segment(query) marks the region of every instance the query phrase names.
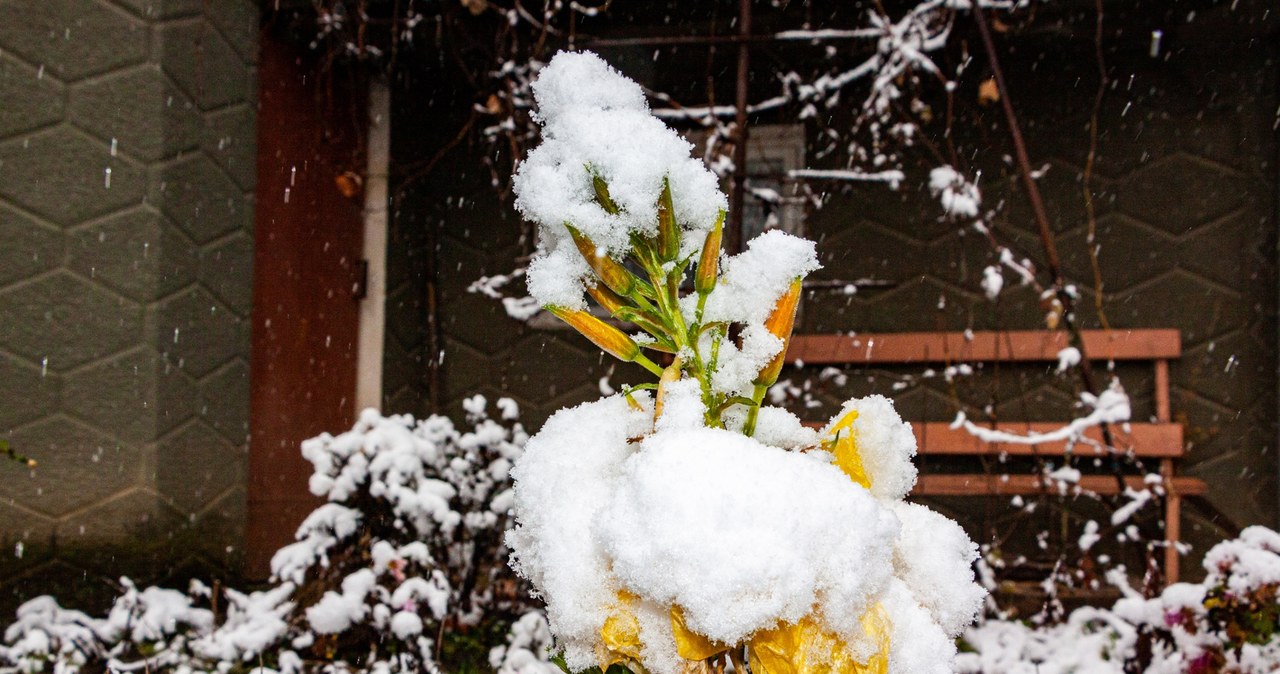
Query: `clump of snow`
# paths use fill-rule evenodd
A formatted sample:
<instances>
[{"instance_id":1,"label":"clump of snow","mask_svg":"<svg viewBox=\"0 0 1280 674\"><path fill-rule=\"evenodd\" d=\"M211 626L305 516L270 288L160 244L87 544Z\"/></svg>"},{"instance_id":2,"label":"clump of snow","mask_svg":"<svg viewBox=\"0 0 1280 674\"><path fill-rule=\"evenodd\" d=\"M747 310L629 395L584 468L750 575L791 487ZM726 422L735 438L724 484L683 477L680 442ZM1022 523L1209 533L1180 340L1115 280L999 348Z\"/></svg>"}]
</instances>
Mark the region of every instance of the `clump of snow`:
<instances>
[{"instance_id":1,"label":"clump of snow","mask_svg":"<svg viewBox=\"0 0 1280 674\"><path fill-rule=\"evenodd\" d=\"M540 226L539 249L527 270L530 293L540 304L585 309L583 280L591 273L564 225L571 224L597 244L603 254L619 254L630 247L632 234L651 236L657 232L657 206L664 179L669 180L676 220L684 231L700 233L684 237L688 249L681 254L693 254L727 203L715 176L690 154L694 147L650 114L642 89L591 52L561 53L554 57L532 85L537 106L536 119L541 123L543 140L519 166L513 182L518 210ZM592 177L603 178L619 213L609 213L596 202Z\"/></svg>"},{"instance_id":2,"label":"clump of snow","mask_svg":"<svg viewBox=\"0 0 1280 674\"><path fill-rule=\"evenodd\" d=\"M540 611L533 610L520 617L512 626L506 638L506 644L494 647L489 654L489 661L496 674L563 674L559 667L548 661L548 655L552 645L552 636L545 615Z\"/></svg>"},{"instance_id":3,"label":"clump of snow","mask_svg":"<svg viewBox=\"0 0 1280 674\"><path fill-rule=\"evenodd\" d=\"M506 534L516 571L532 582L547 602L547 618L569 665L577 671L595 666L595 649L605 610L614 602L616 589L611 586L610 563L591 531L593 518L607 505L623 461L633 451L628 439L640 436L652 426L652 408L645 391L634 394L642 409L633 409L622 396L614 396L555 413L525 447L525 453L511 471L516 483L514 505L519 525Z\"/></svg>"},{"instance_id":4,"label":"clump of snow","mask_svg":"<svg viewBox=\"0 0 1280 674\"><path fill-rule=\"evenodd\" d=\"M698 416L654 424L649 397L636 393L636 406L618 395L558 412L530 442L514 469L517 527L507 534L517 569L532 582L546 601L550 625L569 667L575 671L601 665L602 628L620 609L619 597L636 597L625 606L636 618L644 668L659 674L675 674L682 666L668 613L679 606L689 630L726 645L747 642L762 631L814 616L862 662L876 653L878 641L864 630L862 616L878 605L886 614L895 640L889 672L946 672L954 648L949 639L974 617L985 594L971 575L977 548L957 525L921 506L909 506L899 501L914 481L914 437L884 398L855 401L845 408L860 412L854 428L872 487L866 490L841 470L827 451L788 451L813 446L818 435L784 410L762 409L759 437L749 438L734 430L701 427ZM664 391L664 408L698 401L689 391Z\"/></svg>"},{"instance_id":5,"label":"clump of snow","mask_svg":"<svg viewBox=\"0 0 1280 674\"><path fill-rule=\"evenodd\" d=\"M945 212L950 216L956 218L974 218L978 216L981 200L981 194L976 182L971 182L951 166L945 165L931 169L929 183L930 191L938 197Z\"/></svg>"},{"instance_id":6,"label":"clump of snow","mask_svg":"<svg viewBox=\"0 0 1280 674\"><path fill-rule=\"evenodd\" d=\"M824 431L824 435L832 435L839 420L852 412L857 414L851 429L861 455L861 460L868 475L872 476L870 489L872 494L882 499L902 500L915 484L917 472L912 460L916 453L916 442L910 424L900 418L889 399L879 395L872 395L865 398L849 400Z\"/></svg>"},{"instance_id":7,"label":"clump of snow","mask_svg":"<svg viewBox=\"0 0 1280 674\"><path fill-rule=\"evenodd\" d=\"M817 258L814 243L779 230L769 230L748 242L746 251L724 259L722 277L708 298L704 318L708 321L738 322L747 324L763 323L792 281L820 268Z\"/></svg>"},{"instance_id":8,"label":"clump of snow","mask_svg":"<svg viewBox=\"0 0 1280 674\"><path fill-rule=\"evenodd\" d=\"M1082 356L1078 348L1069 346L1059 351L1057 355L1058 363L1057 368L1057 372L1062 373L1077 365L1081 362Z\"/></svg>"},{"instance_id":9,"label":"clump of snow","mask_svg":"<svg viewBox=\"0 0 1280 674\"><path fill-rule=\"evenodd\" d=\"M858 619L889 578L891 547L899 526L890 512L878 506L865 490L853 488L847 476L829 462L768 446L740 434L720 429L701 428L651 434L624 464L606 507L594 523L595 535L610 558L620 584L640 597L683 608L688 626L716 641L733 644L779 622L796 623L816 606L827 619L827 625L850 642L862 637ZM832 526L837 522L858 522L859 526Z\"/></svg>"},{"instance_id":10,"label":"clump of snow","mask_svg":"<svg viewBox=\"0 0 1280 674\"><path fill-rule=\"evenodd\" d=\"M716 371L712 374L711 383L714 390L732 395L750 395L757 375L784 347L782 340L771 334L765 327L762 322L749 324L742 330L740 346L728 341L720 343ZM710 346L703 344L700 350L710 353Z\"/></svg>"},{"instance_id":11,"label":"clump of snow","mask_svg":"<svg viewBox=\"0 0 1280 674\"><path fill-rule=\"evenodd\" d=\"M987 299L994 301L1000 294L1004 286L1004 278L999 266L994 265L990 265L984 268L981 286Z\"/></svg>"},{"instance_id":12,"label":"clump of snow","mask_svg":"<svg viewBox=\"0 0 1280 674\"><path fill-rule=\"evenodd\" d=\"M891 508L902 524L902 533L895 544L894 553L895 575L902 579L915 601L919 603L946 634L956 634L969 624L981 608L986 592L974 583L970 565L978 559L978 547L957 523L921 505L896 501ZM955 560L964 560L964 564L957 564Z\"/></svg>"}]
</instances>

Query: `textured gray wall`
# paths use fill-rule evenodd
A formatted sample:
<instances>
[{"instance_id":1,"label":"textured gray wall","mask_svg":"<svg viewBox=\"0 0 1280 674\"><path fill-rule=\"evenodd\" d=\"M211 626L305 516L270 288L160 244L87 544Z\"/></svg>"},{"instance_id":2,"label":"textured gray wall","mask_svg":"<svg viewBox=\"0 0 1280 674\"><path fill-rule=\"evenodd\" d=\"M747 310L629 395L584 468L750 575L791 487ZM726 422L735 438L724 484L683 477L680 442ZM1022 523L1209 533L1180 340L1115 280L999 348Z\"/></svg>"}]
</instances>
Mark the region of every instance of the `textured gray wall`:
<instances>
[{"instance_id":1,"label":"textured gray wall","mask_svg":"<svg viewBox=\"0 0 1280 674\"><path fill-rule=\"evenodd\" d=\"M246 454L256 91L257 7L251 0L0 0L0 361L0 436L40 462L35 471L0 462L0 604L56 585L81 584L94 593L99 578L134 572L145 580L232 568L242 543Z\"/></svg>"}]
</instances>

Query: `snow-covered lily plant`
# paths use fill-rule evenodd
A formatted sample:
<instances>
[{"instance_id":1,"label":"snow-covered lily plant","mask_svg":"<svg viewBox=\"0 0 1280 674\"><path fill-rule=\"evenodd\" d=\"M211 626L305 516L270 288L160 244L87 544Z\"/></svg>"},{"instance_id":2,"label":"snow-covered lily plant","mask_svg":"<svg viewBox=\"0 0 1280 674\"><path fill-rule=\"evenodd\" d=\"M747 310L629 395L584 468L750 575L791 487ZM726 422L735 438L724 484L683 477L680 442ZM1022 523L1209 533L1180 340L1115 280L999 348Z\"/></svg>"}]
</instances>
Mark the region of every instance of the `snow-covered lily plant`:
<instances>
[{"instance_id":1,"label":"snow-covered lily plant","mask_svg":"<svg viewBox=\"0 0 1280 674\"><path fill-rule=\"evenodd\" d=\"M642 365L659 380L553 415L514 466L516 526L507 536L515 567L542 594L562 664L572 672L621 665L638 672L734 671L772 674L948 672L956 650L952 638L975 617L985 592L973 582L974 544L955 522L904 499L916 478L914 435L885 398L852 399L821 432L807 427L788 411L763 405L764 393L779 375L805 275L819 267L813 243L775 230L760 235L740 255L724 256L719 247L726 202L714 175L689 155L692 147L650 114L641 88L591 53L562 53L553 59L533 85L544 141L521 166L515 179L518 208L540 227L540 248L528 270L529 292L538 302L613 356ZM614 325L619 322L635 327L631 335ZM591 312L588 297L604 311Z\"/></svg>"}]
</instances>

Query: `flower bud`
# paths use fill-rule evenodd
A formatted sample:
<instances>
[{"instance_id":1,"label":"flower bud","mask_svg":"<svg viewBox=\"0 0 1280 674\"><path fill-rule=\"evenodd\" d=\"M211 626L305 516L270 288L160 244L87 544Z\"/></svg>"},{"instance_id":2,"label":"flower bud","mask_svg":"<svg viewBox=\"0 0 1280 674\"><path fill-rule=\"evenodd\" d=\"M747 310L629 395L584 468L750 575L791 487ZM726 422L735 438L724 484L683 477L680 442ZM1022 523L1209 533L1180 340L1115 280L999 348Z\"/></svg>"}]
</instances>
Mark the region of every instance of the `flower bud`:
<instances>
[{"instance_id":1,"label":"flower bud","mask_svg":"<svg viewBox=\"0 0 1280 674\"><path fill-rule=\"evenodd\" d=\"M620 209L612 199L610 195L607 183L602 177L592 171L592 183L595 194L595 200L605 211L611 214L616 214L620 212Z\"/></svg>"},{"instance_id":2,"label":"flower bud","mask_svg":"<svg viewBox=\"0 0 1280 674\"><path fill-rule=\"evenodd\" d=\"M577 247L590 267L609 289L622 296L628 296L636 287L636 278L623 266L603 253L595 243L570 224L566 223L566 227L570 233Z\"/></svg>"},{"instance_id":3,"label":"flower bud","mask_svg":"<svg viewBox=\"0 0 1280 674\"><path fill-rule=\"evenodd\" d=\"M673 201L668 178L664 177L663 182L663 188L658 201L658 254L663 262L675 259L679 255L680 234L679 227L675 217Z\"/></svg>"},{"instance_id":4,"label":"flower bud","mask_svg":"<svg viewBox=\"0 0 1280 674\"><path fill-rule=\"evenodd\" d=\"M616 315L618 311L626 306L624 299L602 284L596 284L587 287L588 294L602 307L612 315Z\"/></svg>"},{"instance_id":5,"label":"flower bud","mask_svg":"<svg viewBox=\"0 0 1280 674\"><path fill-rule=\"evenodd\" d=\"M725 211L721 210L712 229L707 235L698 264L695 280L695 290L700 294L707 294L714 288L718 273L718 264L721 247L723 224L726 215Z\"/></svg>"},{"instance_id":6,"label":"flower bud","mask_svg":"<svg viewBox=\"0 0 1280 674\"><path fill-rule=\"evenodd\" d=\"M640 348L637 343L620 330L608 324L586 311L574 310L548 305L546 309L589 339L595 345L611 355L626 362L635 361L640 355Z\"/></svg>"},{"instance_id":7,"label":"flower bud","mask_svg":"<svg viewBox=\"0 0 1280 674\"><path fill-rule=\"evenodd\" d=\"M797 277L779 299L772 312L766 320L765 327L770 333L784 342L782 348L771 361L757 376L753 383L766 386L772 385L779 376L794 325L794 320L803 283L802 278Z\"/></svg>"}]
</instances>

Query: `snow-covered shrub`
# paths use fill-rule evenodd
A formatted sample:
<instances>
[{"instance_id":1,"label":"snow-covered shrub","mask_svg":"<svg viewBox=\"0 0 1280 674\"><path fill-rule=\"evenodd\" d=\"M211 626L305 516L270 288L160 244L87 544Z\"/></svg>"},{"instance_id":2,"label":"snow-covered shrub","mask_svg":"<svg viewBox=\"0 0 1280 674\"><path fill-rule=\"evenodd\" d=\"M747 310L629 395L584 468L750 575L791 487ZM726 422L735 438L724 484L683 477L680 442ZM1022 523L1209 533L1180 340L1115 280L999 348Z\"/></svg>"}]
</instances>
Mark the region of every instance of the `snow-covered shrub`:
<instances>
[{"instance_id":1,"label":"snow-covered shrub","mask_svg":"<svg viewBox=\"0 0 1280 674\"><path fill-rule=\"evenodd\" d=\"M1053 674L1079 672L1102 674L1262 674L1280 671L1280 602L1276 601L1280 583L1280 533L1255 525L1244 530L1238 538L1215 545L1204 558L1205 578L1201 583L1174 583L1156 597L1145 598L1125 585L1122 574L1112 574L1126 595L1110 609L1084 608L1074 611L1063 624L1037 628L1019 622L989 621L967 631L962 639L968 651L959 657L959 670L968 674Z\"/></svg>"},{"instance_id":2,"label":"snow-covered shrub","mask_svg":"<svg viewBox=\"0 0 1280 674\"><path fill-rule=\"evenodd\" d=\"M314 466L310 490L326 500L298 527L297 542L280 549L272 559L272 587L258 592L218 591L195 582L187 593L153 587L140 590L126 579L110 613L103 619L61 608L53 597L40 597L23 605L0 646L0 672L170 671L175 672L436 672L437 655L478 633L471 660L483 659L512 623L517 626L507 639L506 668L528 674L548 665L546 643L536 628L542 614L531 610L526 589L507 567L502 537L512 499L509 469L526 441L514 401L498 400L500 420L489 419L484 398L476 396L465 403L472 429L462 431L446 418L383 417L369 409L348 433L319 436L303 443L302 453Z\"/></svg>"},{"instance_id":3,"label":"snow-covered shrub","mask_svg":"<svg viewBox=\"0 0 1280 674\"><path fill-rule=\"evenodd\" d=\"M541 304L608 353L646 368L660 379L553 415L514 466L516 526L508 535L516 567L546 599L548 623L567 670L607 670L617 665L655 674L747 668L756 674L874 673L932 674L950 671L954 637L973 618L985 593L972 579L976 547L959 526L931 510L902 501L916 480L914 435L883 396L850 401L821 433L805 427L793 414L762 402L781 369L805 275L819 267L813 243L776 230L763 233L736 256L722 255L720 243L725 201L714 175L689 156L691 146L649 114L641 89L591 53L559 54L533 84L544 138L516 175L517 206L539 226L540 246L527 271L530 294ZM615 320L635 326L630 335L588 311L587 295Z\"/></svg>"}]
</instances>

